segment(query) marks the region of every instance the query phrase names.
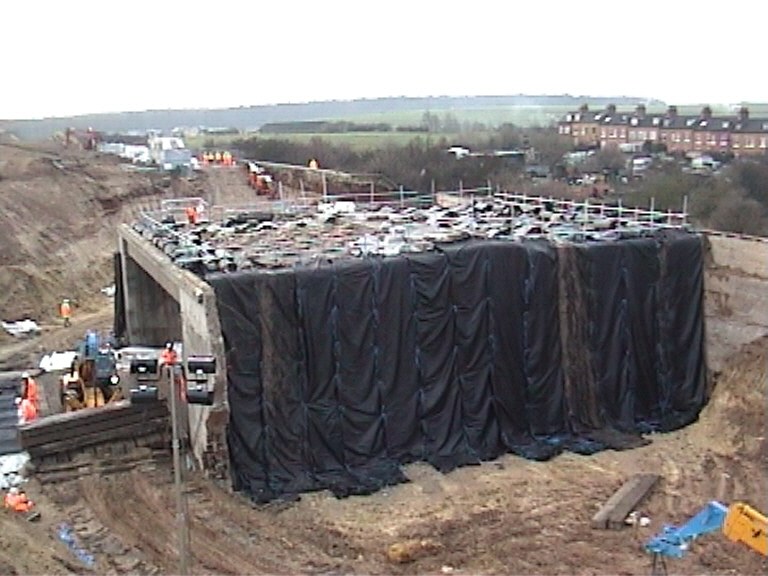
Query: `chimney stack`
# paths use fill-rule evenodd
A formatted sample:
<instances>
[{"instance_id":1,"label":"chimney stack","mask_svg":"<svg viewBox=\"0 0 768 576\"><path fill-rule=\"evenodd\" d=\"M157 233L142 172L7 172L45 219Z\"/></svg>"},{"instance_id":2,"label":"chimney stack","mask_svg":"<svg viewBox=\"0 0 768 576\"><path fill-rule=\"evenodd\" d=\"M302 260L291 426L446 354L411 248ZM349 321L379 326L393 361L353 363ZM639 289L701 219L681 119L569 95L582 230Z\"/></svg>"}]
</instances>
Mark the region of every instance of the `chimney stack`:
<instances>
[{"instance_id":1,"label":"chimney stack","mask_svg":"<svg viewBox=\"0 0 768 576\"><path fill-rule=\"evenodd\" d=\"M579 109L580 112L584 113L588 112L589 108L588 109L588 104L585 103L581 105Z\"/></svg>"},{"instance_id":2,"label":"chimney stack","mask_svg":"<svg viewBox=\"0 0 768 576\"><path fill-rule=\"evenodd\" d=\"M701 118L705 120L709 120L712 116L712 111L711 107L707 105L702 108L701 114Z\"/></svg>"},{"instance_id":3,"label":"chimney stack","mask_svg":"<svg viewBox=\"0 0 768 576\"><path fill-rule=\"evenodd\" d=\"M615 104L609 104L606 109L608 114L614 115L616 112L616 108Z\"/></svg>"},{"instance_id":4,"label":"chimney stack","mask_svg":"<svg viewBox=\"0 0 768 576\"><path fill-rule=\"evenodd\" d=\"M636 108L635 115L639 118L644 118L646 115L646 106L643 104L638 104Z\"/></svg>"},{"instance_id":5,"label":"chimney stack","mask_svg":"<svg viewBox=\"0 0 768 576\"><path fill-rule=\"evenodd\" d=\"M744 106L742 106L739 111L739 119L742 121L747 121L749 118L749 111L748 107Z\"/></svg>"},{"instance_id":6,"label":"chimney stack","mask_svg":"<svg viewBox=\"0 0 768 576\"><path fill-rule=\"evenodd\" d=\"M678 114L678 110L676 105L670 105L668 108L667 112L667 116L672 119L676 118Z\"/></svg>"}]
</instances>

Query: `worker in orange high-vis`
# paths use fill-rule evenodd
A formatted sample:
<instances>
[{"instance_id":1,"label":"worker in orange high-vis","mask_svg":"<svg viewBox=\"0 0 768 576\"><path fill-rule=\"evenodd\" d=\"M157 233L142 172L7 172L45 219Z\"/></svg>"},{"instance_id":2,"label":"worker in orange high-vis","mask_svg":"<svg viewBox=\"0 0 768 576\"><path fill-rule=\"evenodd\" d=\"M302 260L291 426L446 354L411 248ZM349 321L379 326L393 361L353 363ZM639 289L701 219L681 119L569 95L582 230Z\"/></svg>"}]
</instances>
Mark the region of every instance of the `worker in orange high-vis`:
<instances>
[{"instance_id":1,"label":"worker in orange high-vis","mask_svg":"<svg viewBox=\"0 0 768 576\"><path fill-rule=\"evenodd\" d=\"M23 425L34 421L37 419L38 411L34 403L28 398L23 398L19 405L19 423Z\"/></svg>"},{"instance_id":2,"label":"worker in orange high-vis","mask_svg":"<svg viewBox=\"0 0 768 576\"><path fill-rule=\"evenodd\" d=\"M24 491L12 486L9 490L4 499L4 507L17 512L29 512L34 505L32 501L28 499Z\"/></svg>"},{"instance_id":3,"label":"worker in orange high-vis","mask_svg":"<svg viewBox=\"0 0 768 576\"><path fill-rule=\"evenodd\" d=\"M38 385L34 378L27 372L23 372L22 375L22 384L21 397L22 399L27 398L37 407L39 406L39 392Z\"/></svg>"},{"instance_id":4,"label":"worker in orange high-vis","mask_svg":"<svg viewBox=\"0 0 768 576\"><path fill-rule=\"evenodd\" d=\"M159 356L159 363L162 365L172 365L178 363L178 356L173 346L173 342L169 341L165 343L165 347Z\"/></svg>"},{"instance_id":5,"label":"worker in orange high-vis","mask_svg":"<svg viewBox=\"0 0 768 576\"><path fill-rule=\"evenodd\" d=\"M70 320L71 316L71 305L69 299L63 299L60 305L60 314L63 320L64 327L69 327L71 322Z\"/></svg>"},{"instance_id":6,"label":"worker in orange high-vis","mask_svg":"<svg viewBox=\"0 0 768 576\"><path fill-rule=\"evenodd\" d=\"M186 212L188 223L193 225L198 223L198 212L196 207L191 206L186 208Z\"/></svg>"}]
</instances>

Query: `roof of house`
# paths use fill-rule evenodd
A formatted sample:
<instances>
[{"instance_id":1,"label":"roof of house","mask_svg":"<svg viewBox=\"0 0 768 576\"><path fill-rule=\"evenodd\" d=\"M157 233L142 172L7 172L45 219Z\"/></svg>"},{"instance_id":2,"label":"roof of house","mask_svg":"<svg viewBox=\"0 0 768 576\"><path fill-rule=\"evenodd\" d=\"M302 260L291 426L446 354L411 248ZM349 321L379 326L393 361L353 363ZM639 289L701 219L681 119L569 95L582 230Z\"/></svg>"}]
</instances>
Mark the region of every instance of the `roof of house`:
<instances>
[{"instance_id":1,"label":"roof of house","mask_svg":"<svg viewBox=\"0 0 768 576\"><path fill-rule=\"evenodd\" d=\"M740 133L751 133L768 134L768 118L752 118L745 120L735 120L733 123L732 131Z\"/></svg>"},{"instance_id":2,"label":"roof of house","mask_svg":"<svg viewBox=\"0 0 768 576\"><path fill-rule=\"evenodd\" d=\"M578 111L569 113L561 120L560 124L577 123L593 123L606 126L620 126L670 129L715 132L768 133L768 118L750 118L742 121L739 117L714 116L706 118L700 115L685 115L651 114L639 115L635 113L610 113L607 109L595 112L591 111L586 112Z\"/></svg>"}]
</instances>

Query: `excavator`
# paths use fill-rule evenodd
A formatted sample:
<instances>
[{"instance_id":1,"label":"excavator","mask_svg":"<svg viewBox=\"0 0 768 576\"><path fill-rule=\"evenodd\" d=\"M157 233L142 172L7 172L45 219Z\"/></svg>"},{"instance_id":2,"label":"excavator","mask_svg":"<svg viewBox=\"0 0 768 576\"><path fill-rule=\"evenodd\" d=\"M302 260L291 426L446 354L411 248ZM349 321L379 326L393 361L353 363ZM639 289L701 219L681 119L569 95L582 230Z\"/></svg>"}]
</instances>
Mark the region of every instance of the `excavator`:
<instances>
[{"instance_id":1,"label":"excavator","mask_svg":"<svg viewBox=\"0 0 768 576\"><path fill-rule=\"evenodd\" d=\"M667 572L665 557L682 557L689 548L692 541L703 534L720 531L730 540L743 543L763 556L768 555L768 521L765 515L745 503L737 502L727 506L717 501L712 501L686 523L679 527L666 525L660 534L653 537L645 546L647 551L653 553L652 576L665 576Z\"/></svg>"},{"instance_id":2,"label":"excavator","mask_svg":"<svg viewBox=\"0 0 768 576\"><path fill-rule=\"evenodd\" d=\"M120 384L115 354L111 346L102 342L97 332L89 331L86 335L85 339L78 348L78 353L73 362L69 372L60 379L61 406L63 411L69 412L86 408L98 407L116 402L124 397Z\"/></svg>"}]
</instances>

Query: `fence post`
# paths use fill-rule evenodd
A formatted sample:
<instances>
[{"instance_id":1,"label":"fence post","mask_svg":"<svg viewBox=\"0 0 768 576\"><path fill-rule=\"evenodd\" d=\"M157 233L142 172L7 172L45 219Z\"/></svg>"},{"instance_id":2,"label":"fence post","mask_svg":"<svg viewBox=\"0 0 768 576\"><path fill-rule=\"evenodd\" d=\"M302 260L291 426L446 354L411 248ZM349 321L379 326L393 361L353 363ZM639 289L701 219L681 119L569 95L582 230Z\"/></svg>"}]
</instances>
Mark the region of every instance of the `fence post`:
<instances>
[{"instance_id":1,"label":"fence post","mask_svg":"<svg viewBox=\"0 0 768 576\"><path fill-rule=\"evenodd\" d=\"M326 174L324 170L323 170L321 174L322 178L322 182L323 198L325 202L327 199L327 189Z\"/></svg>"},{"instance_id":2,"label":"fence post","mask_svg":"<svg viewBox=\"0 0 768 576\"><path fill-rule=\"evenodd\" d=\"M683 208L682 223L684 226L687 222L688 202L688 195L684 195L683 202Z\"/></svg>"},{"instance_id":3,"label":"fence post","mask_svg":"<svg viewBox=\"0 0 768 576\"><path fill-rule=\"evenodd\" d=\"M375 186L374 181L371 181L370 186L370 200L371 208L374 204L375 200Z\"/></svg>"},{"instance_id":4,"label":"fence post","mask_svg":"<svg viewBox=\"0 0 768 576\"><path fill-rule=\"evenodd\" d=\"M400 208L402 209L404 205L404 190L403 185L400 185L399 189L400 197Z\"/></svg>"}]
</instances>

